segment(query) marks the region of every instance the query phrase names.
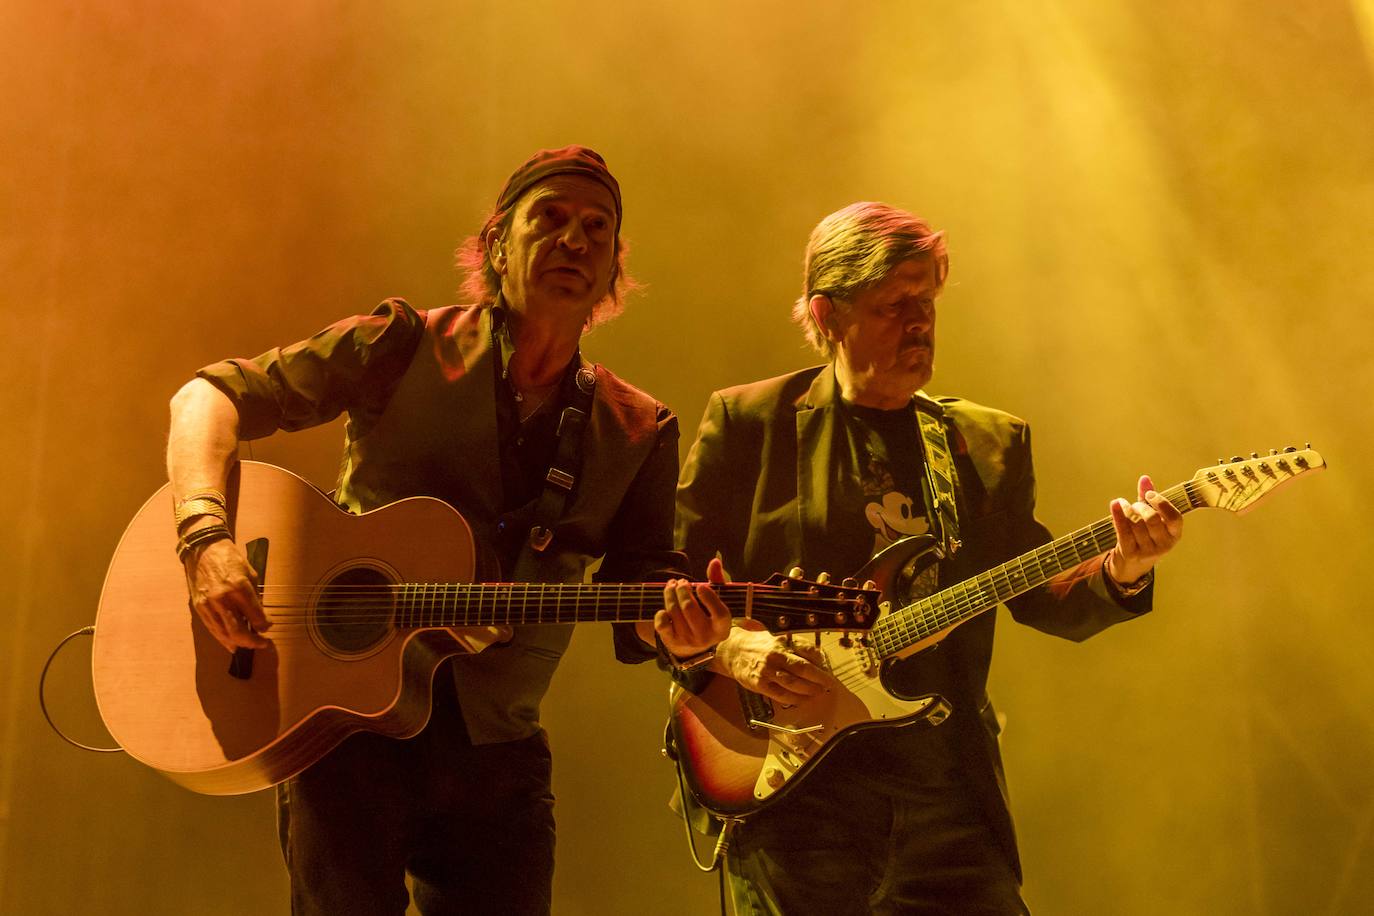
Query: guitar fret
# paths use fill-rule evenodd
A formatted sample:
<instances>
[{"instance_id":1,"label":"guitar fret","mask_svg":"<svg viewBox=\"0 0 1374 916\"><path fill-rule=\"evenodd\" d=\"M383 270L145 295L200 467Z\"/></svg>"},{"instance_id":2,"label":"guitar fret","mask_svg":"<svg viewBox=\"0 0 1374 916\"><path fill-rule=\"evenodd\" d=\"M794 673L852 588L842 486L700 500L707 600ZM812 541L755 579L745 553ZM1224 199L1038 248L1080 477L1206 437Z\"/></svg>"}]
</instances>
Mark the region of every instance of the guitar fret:
<instances>
[{"instance_id":1,"label":"guitar fret","mask_svg":"<svg viewBox=\"0 0 1374 916\"><path fill-rule=\"evenodd\" d=\"M988 609L1042 585L1055 576L1100 554L1116 543L1114 526L1109 518L1037 547L992 569L912 603L886 616L873 627L869 638L880 657L888 657L940 633ZM1163 495L1184 513L1208 503L1190 480Z\"/></svg>"},{"instance_id":2,"label":"guitar fret","mask_svg":"<svg viewBox=\"0 0 1374 916\"><path fill-rule=\"evenodd\" d=\"M390 606L393 624L399 629L413 629L610 622L619 623L649 621L662 604L660 583L459 583L389 583L378 592ZM771 587L734 583L715 585L716 593L734 618L748 614L787 615L826 610L826 616L834 612L829 607L846 607L849 597L818 594L815 586L804 592L791 586ZM937 627L958 622L963 609L996 593L999 587L992 579L965 583L955 592L955 599L931 606ZM911 634L927 625L909 622L901 626Z\"/></svg>"}]
</instances>

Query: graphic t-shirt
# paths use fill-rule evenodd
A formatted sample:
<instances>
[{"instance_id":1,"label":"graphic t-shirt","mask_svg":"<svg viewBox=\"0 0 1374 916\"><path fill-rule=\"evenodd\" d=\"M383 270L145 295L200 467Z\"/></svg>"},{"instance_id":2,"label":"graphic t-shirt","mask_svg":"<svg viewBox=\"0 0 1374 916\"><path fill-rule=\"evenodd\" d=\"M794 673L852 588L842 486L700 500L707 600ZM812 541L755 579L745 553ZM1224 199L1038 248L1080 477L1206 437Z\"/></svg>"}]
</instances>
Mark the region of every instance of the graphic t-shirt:
<instances>
[{"instance_id":1,"label":"graphic t-shirt","mask_svg":"<svg viewBox=\"0 0 1374 916\"><path fill-rule=\"evenodd\" d=\"M917 420L911 406L888 411L842 402L839 415L843 432L836 441L824 556L832 558L837 568L829 571L836 578L855 575L872 556L899 540L932 531L923 454ZM944 787L957 783L955 756L943 728L913 727L887 728L851 735L834 753L851 758L847 768L859 780L869 779L884 792ZM899 663L921 665L924 660L919 656Z\"/></svg>"},{"instance_id":2,"label":"graphic t-shirt","mask_svg":"<svg viewBox=\"0 0 1374 916\"><path fill-rule=\"evenodd\" d=\"M837 438L832 491L828 556L837 558L839 568L830 571L834 576L854 575L868 560L888 546L904 538L927 533L930 529L924 481L922 452L916 420L911 409L885 410L844 403L840 413L844 435Z\"/></svg>"}]
</instances>

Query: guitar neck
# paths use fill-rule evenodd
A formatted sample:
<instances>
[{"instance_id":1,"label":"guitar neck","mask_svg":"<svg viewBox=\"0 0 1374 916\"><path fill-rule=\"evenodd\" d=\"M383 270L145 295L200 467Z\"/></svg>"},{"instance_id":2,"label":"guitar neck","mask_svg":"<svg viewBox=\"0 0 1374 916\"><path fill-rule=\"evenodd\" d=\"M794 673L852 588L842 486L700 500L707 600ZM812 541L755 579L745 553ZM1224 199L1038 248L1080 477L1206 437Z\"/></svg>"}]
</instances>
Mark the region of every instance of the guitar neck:
<instances>
[{"instance_id":1,"label":"guitar neck","mask_svg":"<svg viewBox=\"0 0 1374 916\"><path fill-rule=\"evenodd\" d=\"M1109 516L1057 539L958 584L912 603L881 619L872 630L872 643L881 658L893 656L943 633L985 611L1046 583L1061 573L1113 547L1116 542L1115 530ZM1211 505L1203 497L1195 480L1189 480L1161 493L1182 513Z\"/></svg>"},{"instance_id":2,"label":"guitar neck","mask_svg":"<svg viewBox=\"0 0 1374 916\"><path fill-rule=\"evenodd\" d=\"M662 583L596 585L543 583L506 583L498 584L404 584L393 587L397 594L396 622L400 627L460 627L648 621L664 606ZM733 617L752 617L768 612L796 611L822 602L812 596L791 593L751 583L713 585Z\"/></svg>"}]
</instances>

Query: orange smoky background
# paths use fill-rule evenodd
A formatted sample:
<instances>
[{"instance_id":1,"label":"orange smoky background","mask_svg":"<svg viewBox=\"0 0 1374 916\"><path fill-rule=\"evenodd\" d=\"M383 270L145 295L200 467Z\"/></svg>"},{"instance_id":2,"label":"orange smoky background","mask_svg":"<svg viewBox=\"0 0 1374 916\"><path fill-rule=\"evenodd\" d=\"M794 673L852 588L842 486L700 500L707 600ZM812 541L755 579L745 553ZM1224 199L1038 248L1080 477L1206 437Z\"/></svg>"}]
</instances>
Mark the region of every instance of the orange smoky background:
<instances>
[{"instance_id":1,"label":"orange smoky background","mask_svg":"<svg viewBox=\"0 0 1374 916\"><path fill-rule=\"evenodd\" d=\"M285 912L287 881L276 850L270 792L236 799L197 797L122 756L85 754L57 740L38 714L35 681L53 644L93 619L103 573L127 519L161 482L167 398L200 364L294 340L393 294L426 308L455 300L454 247L477 227L508 172L535 148L582 142L603 152L624 188L631 269L645 285L621 319L589 336L585 351L675 408L689 444L709 391L811 363L789 318L807 232L821 216L856 199L880 199L918 212L948 232L952 274L941 303L935 392L961 395L1025 416L1035 431L1042 517L1060 533L1094 520L1145 471L1166 486L1225 456L1310 441L1332 468L1283 490L1246 517L1198 512L1161 570L1156 613L1079 647L1006 623L992 671L1031 907L1046 913L1345 913L1374 895L1374 624L1368 589L1374 266L1374 6L1367 0L1297 4L1224 2L720 3L685 4L141 0L10 0L0 5L0 269L5 282L0 369L0 559L6 583L0 631L0 912L135 914ZM667 802L674 774L659 754L667 686L659 672L616 665L607 632L580 629L544 709L554 748L560 837L556 913L713 913L715 882L693 870ZM53 664L49 705L70 732L100 744L84 642L75 642ZM336 426L254 444L254 454L330 486L341 432Z\"/></svg>"}]
</instances>

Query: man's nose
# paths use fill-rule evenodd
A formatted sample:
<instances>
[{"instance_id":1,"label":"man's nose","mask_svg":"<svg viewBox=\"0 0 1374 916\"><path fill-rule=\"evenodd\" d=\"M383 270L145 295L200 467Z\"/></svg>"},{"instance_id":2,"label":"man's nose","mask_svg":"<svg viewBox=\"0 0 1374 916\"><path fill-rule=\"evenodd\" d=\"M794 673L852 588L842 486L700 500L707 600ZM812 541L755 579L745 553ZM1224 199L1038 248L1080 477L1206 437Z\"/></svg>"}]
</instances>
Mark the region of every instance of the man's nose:
<instances>
[{"instance_id":1,"label":"man's nose","mask_svg":"<svg viewBox=\"0 0 1374 916\"><path fill-rule=\"evenodd\" d=\"M581 252L586 250L588 242L587 237L580 222L576 220L570 220L559 235L558 244L563 247L575 252Z\"/></svg>"},{"instance_id":2,"label":"man's nose","mask_svg":"<svg viewBox=\"0 0 1374 916\"><path fill-rule=\"evenodd\" d=\"M909 312L904 323L905 329L909 332L924 331L933 326L934 315L933 310L926 308L916 308Z\"/></svg>"}]
</instances>

